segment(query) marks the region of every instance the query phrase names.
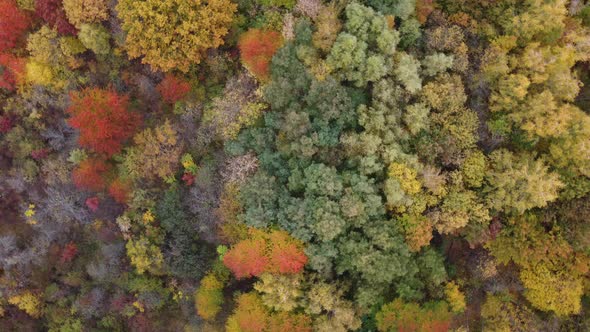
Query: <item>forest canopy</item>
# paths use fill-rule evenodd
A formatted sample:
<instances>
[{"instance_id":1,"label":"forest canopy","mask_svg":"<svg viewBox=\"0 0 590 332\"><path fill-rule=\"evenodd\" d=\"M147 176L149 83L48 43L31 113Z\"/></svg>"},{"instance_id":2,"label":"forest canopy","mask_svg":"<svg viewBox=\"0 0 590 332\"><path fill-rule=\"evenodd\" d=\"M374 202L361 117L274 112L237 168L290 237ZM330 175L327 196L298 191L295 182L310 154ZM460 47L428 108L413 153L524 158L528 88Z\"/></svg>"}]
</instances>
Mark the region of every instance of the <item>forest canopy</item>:
<instances>
[{"instance_id":1,"label":"forest canopy","mask_svg":"<svg viewBox=\"0 0 590 332\"><path fill-rule=\"evenodd\" d=\"M100 332L107 331L259 332L590 331L590 206L590 2L575 0L117 0L0 0L0 331Z\"/></svg>"}]
</instances>

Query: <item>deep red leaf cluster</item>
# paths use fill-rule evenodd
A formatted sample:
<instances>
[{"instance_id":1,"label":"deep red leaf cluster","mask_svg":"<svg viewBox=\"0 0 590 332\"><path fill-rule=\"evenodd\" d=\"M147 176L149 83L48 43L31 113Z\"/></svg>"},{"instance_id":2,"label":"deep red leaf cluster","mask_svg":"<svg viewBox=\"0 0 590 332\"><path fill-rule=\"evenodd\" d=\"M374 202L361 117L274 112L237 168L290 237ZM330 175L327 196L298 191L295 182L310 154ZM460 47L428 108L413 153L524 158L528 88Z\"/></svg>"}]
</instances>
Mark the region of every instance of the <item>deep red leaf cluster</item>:
<instances>
[{"instance_id":1,"label":"deep red leaf cluster","mask_svg":"<svg viewBox=\"0 0 590 332\"><path fill-rule=\"evenodd\" d=\"M75 35L77 32L76 28L68 21L66 14L64 10L62 0L35 0L35 14L44 21L51 27L56 29L59 33L67 35Z\"/></svg>"}]
</instances>

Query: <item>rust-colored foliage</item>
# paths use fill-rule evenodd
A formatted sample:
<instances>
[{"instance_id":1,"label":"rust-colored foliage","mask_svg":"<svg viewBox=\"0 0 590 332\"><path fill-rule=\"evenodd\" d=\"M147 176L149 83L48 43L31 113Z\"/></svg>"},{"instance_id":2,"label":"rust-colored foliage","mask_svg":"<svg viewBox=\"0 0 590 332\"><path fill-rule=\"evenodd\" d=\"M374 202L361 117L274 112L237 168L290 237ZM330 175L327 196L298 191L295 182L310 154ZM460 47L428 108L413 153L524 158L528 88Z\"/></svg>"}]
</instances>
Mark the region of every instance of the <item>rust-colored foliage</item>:
<instances>
[{"instance_id":1,"label":"rust-colored foliage","mask_svg":"<svg viewBox=\"0 0 590 332\"><path fill-rule=\"evenodd\" d=\"M37 16L47 23L50 27L55 29L62 34L75 35L77 31L75 27L68 21L63 7L62 0L35 0L35 12Z\"/></svg>"},{"instance_id":2,"label":"rust-colored foliage","mask_svg":"<svg viewBox=\"0 0 590 332\"><path fill-rule=\"evenodd\" d=\"M269 67L271 59L278 49L282 44L282 38L281 34L275 31L271 31L258 29L251 29L241 35L238 44L243 64L249 69L251 73L261 80L265 80L269 79L270 73Z\"/></svg>"},{"instance_id":3,"label":"rust-colored foliage","mask_svg":"<svg viewBox=\"0 0 590 332\"><path fill-rule=\"evenodd\" d=\"M60 260L62 264L72 261L77 254L78 253L78 249L76 244L72 242L69 242L69 243L65 245L61 253Z\"/></svg>"},{"instance_id":4,"label":"rust-colored foliage","mask_svg":"<svg viewBox=\"0 0 590 332\"><path fill-rule=\"evenodd\" d=\"M163 80L158 84L157 89L160 94L162 98L166 103L173 104L187 96L191 89L190 83L187 82L171 74L167 74Z\"/></svg>"},{"instance_id":5,"label":"rust-colored foliage","mask_svg":"<svg viewBox=\"0 0 590 332\"><path fill-rule=\"evenodd\" d=\"M291 237L286 232L280 231L271 231L269 234L259 230L251 229L250 238L240 241L227 252L224 257L224 263L234 274L239 279L253 276L257 276L264 272L280 273L285 274L295 274L301 272L304 266L307 262L307 258L303 251L302 243Z\"/></svg>"},{"instance_id":6,"label":"rust-colored foliage","mask_svg":"<svg viewBox=\"0 0 590 332\"><path fill-rule=\"evenodd\" d=\"M93 158L89 158L81 162L77 168L73 172L73 181L76 186L81 189L87 189L93 191L100 191L104 190L106 184L103 176L109 169L108 165L102 160Z\"/></svg>"},{"instance_id":7,"label":"rust-colored foliage","mask_svg":"<svg viewBox=\"0 0 590 332\"><path fill-rule=\"evenodd\" d=\"M18 58L10 54L0 54L0 87L10 91L14 91L16 86L22 84L24 80L24 71L26 62L23 58Z\"/></svg>"},{"instance_id":8,"label":"rust-colored foliage","mask_svg":"<svg viewBox=\"0 0 590 332\"><path fill-rule=\"evenodd\" d=\"M421 24L425 23L428 17L432 12L434 9L434 0L420 0L416 1L416 15L418 20Z\"/></svg>"},{"instance_id":9,"label":"rust-colored foliage","mask_svg":"<svg viewBox=\"0 0 590 332\"><path fill-rule=\"evenodd\" d=\"M120 179L116 179L109 185L108 191L111 197L118 203L122 204L126 204L128 200L131 193L130 186L128 182Z\"/></svg>"},{"instance_id":10,"label":"rust-colored foliage","mask_svg":"<svg viewBox=\"0 0 590 332\"><path fill-rule=\"evenodd\" d=\"M15 47L17 42L28 28L30 21L27 15L18 8L14 0L0 0L0 52Z\"/></svg>"},{"instance_id":11,"label":"rust-colored foliage","mask_svg":"<svg viewBox=\"0 0 590 332\"><path fill-rule=\"evenodd\" d=\"M310 332L312 331L312 325L311 318L303 314L291 314L287 312L279 312L272 316L269 323L269 327L268 331Z\"/></svg>"},{"instance_id":12,"label":"rust-colored foliage","mask_svg":"<svg viewBox=\"0 0 590 332\"><path fill-rule=\"evenodd\" d=\"M246 332L261 332L266 331L269 321L269 314L258 295L254 293L241 294L237 299L237 307L232 317L241 331Z\"/></svg>"},{"instance_id":13,"label":"rust-colored foliage","mask_svg":"<svg viewBox=\"0 0 590 332\"><path fill-rule=\"evenodd\" d=\"M245 278L253 276L257 276L266 271L269 264L269 260L266 251L266 241L260 237L256 239L247 239L238 243L229 251L224 255L223 260L224 264L231 270L238 279Z\"/></svg>"},{"instance_id":14,"label":"rust-colored foliage","mask_svg":"<svg viewBox=\"0 0 590 332\"><path fill-rule=\"evenodd\" d=\"M115 92L111 90L103 90L96 88L88 89L73 93L71 95L72 102L70 107L66 110L72 117L67 121L71 126L80 130L79 144L109 157L117 153L121 150L123 141L132 137L135 130L140 123L140 119L139 115L128 110L128 97L119 95Z\"/></svg>"}]
</instances>

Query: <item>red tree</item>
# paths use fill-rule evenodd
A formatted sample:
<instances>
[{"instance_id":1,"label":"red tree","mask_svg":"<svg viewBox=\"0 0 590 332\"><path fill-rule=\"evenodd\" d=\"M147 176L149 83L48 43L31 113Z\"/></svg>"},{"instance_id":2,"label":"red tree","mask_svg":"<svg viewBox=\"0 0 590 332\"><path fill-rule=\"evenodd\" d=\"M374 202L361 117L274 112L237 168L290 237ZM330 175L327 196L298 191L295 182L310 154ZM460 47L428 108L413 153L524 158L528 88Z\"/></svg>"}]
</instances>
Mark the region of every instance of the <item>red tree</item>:
<instances>
[{"instance_id":1,"label":"red tree","mask_svg":"<svg viewBox=\"0 0 590 332\"><path fill-rule=\"evenodd\" d=\"M80 136L79 141L80 145L91 149L99 153L105 154L108 158L121 150L123 141L131 137L140 122L140 118L138 114L128 111L128 97L119 95L115 92L110 90L102 90L97 88L93 88L70 94L72 101L70 106L67 111L72 117L67 121L71 126L80 130Z\"/></svg>"},{"instance_id":2,"label":"red tree","mask_svg":"<svg viewBox=\"0 0 590 332\"><path fill-rule=\"evenodd\" d=\"M0 116L0 133L5 133L9 131L11 129L13 124L11 118L7 115L3 115L5 116Z\"/></svg>"},{"instance_id":3,"label":"red tree","mask_svg":"<svg viewBox=\"0 0 590 332\"><path fill-rule=\"evenodd\" d=\"M99 206L99 198L95 196L93 197L87 198L85 202L86 206L93 212L95 212L98 210Z\"/></svg>"},{"instance_id":4,"label":"red tree","mask_svg":"<svg viewBox=\"0 0 590 332\"><path fill-rule=\"evenodd\" d=\"M76 186L81 189L87 189L93 191L100 191L104 190L105 186L104 174L109 170L108 165L103 161L99 159L90 158L81 162L78 166L73 172L73 181Z\"/></svg>"},{"instance_id":5,"label":"red tree","mask_svg":"<svg viewBox=\"0 0 590 332\"><path fill-rule=\"evenodd\" d=\"M0 0L0 52L1 52L7 49L15 47L17 42L22 36L28 28L30 21L27 15L22 12L17 6L15 0Z\"/></svg>"},{"instance_id":6,"label":"red tree","mask_svg":"<svg viewBox=\"0 0 590 332\"><path fill-rule=\"evenodd\" d=\"M157 89L166 103L173 104L182 99L190 92L191 88L189 83L170 74L167 74L163 80L158 84Z\"/></svg>"},{"instance_id":7,"label":"red tree","mask_svg":"<svg viewBox=\"0 0 590 332\"><path fill-rule=\"evenodd\" d=\"M0 54L0 88L6 89L10 91L14 91L17 84L21 84L24 80L24 72L26 60L18 58L10 54ZM2 42L0 39L0 45Z\"/></svg>"},{"instance_id":8,"label":"red tree","mask_svg":"<svg viewBox=\"0 0 590 332\"><path fill-rule=\"evenodd\" d=\"M63 34L76 35L76 29L68 20L62 5L62 0L35 0L35 11L36 15L44 21L51 27L57 29L59 33Z\"/></svg>"},{"instance_id":9,"label":"red tree","mask_svg":"<svg viewBox=\"0 0 590 332\"><path fill-rule=\"evenodd\" d=\"M78 249L76 244L72 242L69 242L63 249L61 254L60 261L62 264L68 262L69 262L75 257L78 252Z\"/></svg>"},{"instance_id":10,"label":"red tree","mask_svg":"<svg viewBox=\"0 0 590 332\"><path fill-rule=\"evenodd\" d=\"M224 264L233 272L237 279L245 278L259 275L265 271L269 263L269 259L266 255L266 240L259 238L255 239L247 239L238 243L224 255L223 260Z\"/></svg>"},{"instance_id":11,"label":"red tree","mask_svg":"<svg viewBox=\"0 0 590 332\"><path fill-rule=\"evenodd\" d=\"M129 198L130 194L130 188L129 183L125 181L120 179L115 179L110 185L108 190L110 195L116 202L122 204L126 204Z\"/></svg>"},{"instance_id":12,"label":"red tree","mask_svg":"<svg viewBox=\"0 0 590 332\"><path fill-rule=\"evenodd\" d=\"M258 29L250 29L239 37L238 48L240 49L241 59L243 63L255 76L261 80L267 80L270 75L269 67L271 59L278 49L282 44L282 38L281 34L275 31L271 31Z\"/></svg>"}]
</instances>

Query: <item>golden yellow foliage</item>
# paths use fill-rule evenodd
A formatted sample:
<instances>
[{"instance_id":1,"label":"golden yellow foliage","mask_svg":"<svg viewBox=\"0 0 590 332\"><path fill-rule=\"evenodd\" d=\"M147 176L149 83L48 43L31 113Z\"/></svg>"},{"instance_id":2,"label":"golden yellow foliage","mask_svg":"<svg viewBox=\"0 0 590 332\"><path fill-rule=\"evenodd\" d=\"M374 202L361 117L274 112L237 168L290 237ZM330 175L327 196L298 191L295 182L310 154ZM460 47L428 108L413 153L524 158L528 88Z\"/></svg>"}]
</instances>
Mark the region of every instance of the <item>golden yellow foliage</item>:
<instances>
[{"instance_id":1,"label":"golden yellow foliage","mask_svg":"<svg viewBox=\"0 0 590 332\"><path fill-rule=\"evenodd\" d=\"M29 291L27 291L19 295L15 295L9 298L8 301L11 304L17 306L21 310L22 310L34 318L40 318L42 311L42 304L38 296Z\"/></svg>"},{"instance_id":2,"label":"golden yellow foliage","mask_svg":"<svg viewBox=\"0 0 590 332\"><path fill-rule=\"evenodd\" d=\"M79 28L84 23L96 23L108 19L108 10L106 1L102 0L63 0L63 6L68 19L70 23Z\"/></svg>"},{"instance_id":3,"label":"golden yellow foliage","mask_svg":"<svg viewBox=\"0 0 590 332\"><path fill-rule=\"evenodd\" d=\"M215 48L223 44L223 38L227 33L237 6L229 0L148 0L144 1L128 0L121 0L116 8L119 17L122 21L122 28L127 32L126 43L127 52L130 58L136 58L143 57L142 62L162 71L168 71L176 69L186 72L191 64L198 64L202 59L206 50L210 48Z\"/></svg>"}]
</instances>

